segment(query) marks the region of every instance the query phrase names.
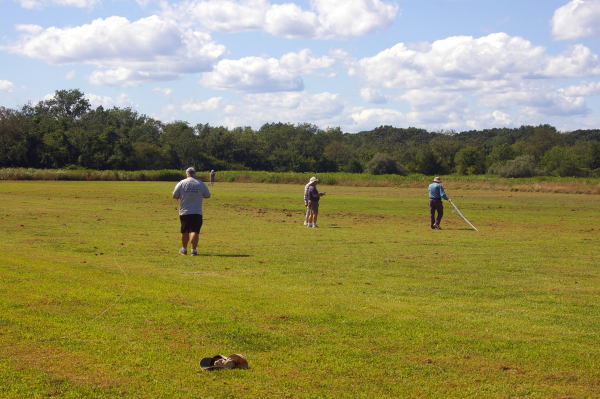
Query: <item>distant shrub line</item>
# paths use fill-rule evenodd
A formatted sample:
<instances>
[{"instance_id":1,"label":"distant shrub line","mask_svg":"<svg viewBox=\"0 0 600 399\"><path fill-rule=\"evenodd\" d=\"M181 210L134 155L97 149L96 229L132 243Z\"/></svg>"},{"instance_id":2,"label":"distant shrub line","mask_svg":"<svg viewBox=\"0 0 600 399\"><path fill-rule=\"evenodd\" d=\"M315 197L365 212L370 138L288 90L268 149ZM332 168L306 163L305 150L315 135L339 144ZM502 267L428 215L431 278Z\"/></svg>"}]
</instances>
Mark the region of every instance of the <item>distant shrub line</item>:
<instances>
[{"instance_id":1,"label":"distant shrub line","mask_svg":"<svg viewBox=\"0 0 600 399\"><path fill-rule=\"evenodd\" d=\"M277 184L306 184L312 175L317 175L320 184L335 186L425 188L431 181L433 177L420 174L400 175L373 175L365 173L358 174L337 172L329 173L261 172L255 171L218 171L216 182L260 183ZM524 178L503 178L492 175L448 175L442 177L445 185L451 188L472 189L549 192L600 194L600 178L565 178L546 176L539 176ZM0 169L0 180L96 181L166 181L175 182L185 178L185 172L178 170L122 171L108 171L55 169L11 168ZM198 178L203 181L209 181L209 172L198 172Z\"/></svg>"}]
</instances>

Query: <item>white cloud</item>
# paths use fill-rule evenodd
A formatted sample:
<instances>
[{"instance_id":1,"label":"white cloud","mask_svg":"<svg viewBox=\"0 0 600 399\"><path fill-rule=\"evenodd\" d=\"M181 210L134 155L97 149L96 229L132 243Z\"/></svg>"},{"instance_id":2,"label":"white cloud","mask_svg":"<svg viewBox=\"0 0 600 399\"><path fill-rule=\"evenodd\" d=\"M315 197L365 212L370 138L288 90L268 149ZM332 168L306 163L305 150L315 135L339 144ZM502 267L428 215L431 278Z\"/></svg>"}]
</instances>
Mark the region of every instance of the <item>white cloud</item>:
<instances>
[{"instance_id":1,"label":"white cloud","mask_svg":"<svg viewBox=\"0 0 600 399\"><path fill-rule=\"evenodd\" d=\"M331 77L335 76L333 69L339 58L348 55L342 51L333 51L331 56L315 57L309 49L304 49L297 53L286 53L280 59L261 57L247 57L237 60L222 60L217 64L212 72L205 72L199 83L212 89L251 93L269 93L281 91L300 91L304 89L304 83L300 75L326 76Z\"/></svg>"},{"instance_id":2,"label":"white cloud","mask_svg":"<svg viewBox=\"0 0 600 399\"><path fill-rule=\"evenodd\" d=\"M487 94L479 98L479 104L487 107L499 109L507 109L511 107L518 107L520 115L531 115L551 117L558 116L581 116L587 114L588 110L585 101L582 97L569 97L559 90L554 90L553 87L543 82L532 82L528 85L524 84L517 90L494 93Z\"/></svg>"},{"instance_id":3,"label":"white cloud","mask_svg":"<svg viewBox=\"0 0 600 399\"><path fill-rule=\"evenodd\" d=\"M304 84L300 75L335 76L333 69L337 61L338 52L333 56L315 57L309 49L304 49L297 53L287 53L279 59L258 57L247 57L237 60L222 60L217 64L212 72L205 73L199 83L210 88L220 90L229 90L239 92L262 92L299 91L304 90ZM320 72L325 70L329 73Z\"/></svg>"},{"instance_id":4,"label":"white cloud","mask_svg":"<svg viewBox=\"0 0 600 399\"><path fill-rule=\"evenodd\" d=\"M81 8L92 8L97 4L101 3L101 0L18 0L22 8L31 9L41 9L45 7L54 6L67 6Z\"/></svg>"},{"instance_id":5,"label":"white cloud","mask_svg":"<svg viewBox=\"0 0 600 399\"><path fill-rule=\"evenodd\" d=\"M352 114L351 117L356 124L366 129L371 129L374 127L382 125L388 125L401 126L407 123L406 116L402 113L396 110L390 109L383 109L366 109Z\"/></svg>"},{"instance_id":6,"label":"white cloud","mask_svg":"<svg viewBox=\"0 0 600 399\"><path fill-rule=\"evenodd\" d=\"M311 10L304 10L294 3L270 4L268 0L188 0L173 6L165 2L162 3L163 15L176 20L186 26L199 25L208 30L229 33L262 30L274 35L297 39L341 39L366 35L381 29L386 29L393 21L398 13L398 6L378 0L310 0Z\"/></svg>"},{"instance_id":7,"label":"white cloud","mask_svg":"<svg viewBox=\"0 0 600 399\"><path fill-rule=\"evenodd\" d=\"M498 126L506 127L512 125L513 122L509 115L500 111L495 111L491 114L493 115L495 125Z\"/></svg>"},{"instance_id":8,"label":"white cloud","mask_svg":"<svg viewBox=\"0 0 600 399\"><path fill-rule=\"evenodd\" d=\"M360 93L361 97L367 102L369 103L380 104L386 103L387 101L386 97L382 95L378 89L370 88L361 88Z\"/></svg>"},{"instance_id":9,"label":"white cloud","mask_svg":"<svg viewBox=\"0 0 600 399\"><path fill-rule=\"evenodd\" d=\"M519 37L511 37L503 33L497 33L477 39L468 36L452 37L434 42L430 47L421 46L424 51L408 48L405 44L400 43L373 56L361 59L355 67L350 68L349 73L361 77L373 85L389 88L402 89L445 86L457 89L473 89L473 82L479 82L478 87L484 82L499 82L504 85L516 77L521 78L536 71L540 72L540 62L543 58L545 49L540 46L534 46L528 41Z\"/></svg>"},{"instance_id":10,"label":"white cloud","mask_svg":"<svg viewBox=\"0 0 600 399\"><path fill-rule=\"evenodd\" d=\"M121 93L116 100L109 96L101 96L94 94L86 94L85 96L90 102L92 108L96 108L101 105L103 108L108 109L115 107L126 108L126 107L137 108L137 106L129 97L126 93Z\"/></svg>"},{"instance_id":11,"label":"white cloud","mask_svg":"<svg viewBox=\"0 0 600 399\"><path fill-rule=\"evenodd\" d=\"M361 36L372 33L379 29L386 29L394 20L398 12L398 5L385 3L379 0L312 0L311 5L315 9L321 23L327 32L325 37L330 36L333 38L356 36Z\"/></svg>"},{"instance_id":12,"label":"white cloud","mask_svg":"<svg viewBox=\"0 0 600 399\"><path fill-rule=\"evenodd\" d=\"M373 56L347 63L349 74L360 78L365 85L360 94L367 100L379 99L375 91L379 87L397 91L397 95L388 95L386 99L410 103L411 111L404 115L410 123L469 125L474 125L486 120L494 122L498 116L479 110L481 106L488 107L496 111L517 107L524 115L537 116L581 116L589 112L584 99L580 96L568 96L565 91L556 90L551 83L557 79L600 76L600 66L597 55L584 45L575 45L564 53L556 56L548 55L544 47L536 46L521 37L511 37L503 33L496 33L478 39L471 37L452 37L437 41L428 46L423 43L409 47L400 43Z\"/></svg>"},{"instance_id":13,"label":"white cloud","mask_svg":"<svg viewBox=\"0 0 600 399\"><path fill-rule=\"evenodd\" d=\"M15 87L13 83L7 80L0 80L0 92L11 92L15 91Z\"/></svg>"},{"instance_id":14,"label":"white cloud","mask_svg":"<svg viewBox=\"0 0 600 399\"><path fill-rule=\"evenodd\" d=\"M77 73L76 72L75 70L72 70L68 72L65 78L67 81L71 81L75 78Z\"/></svg>"},{"instance_id":15,"label":"white cloud","mask_svg":"<svg viewBox=\"0 0 600 399\"><path fill-rule=\"evenodd\" d=\"M583 82L579 85L575 86L571 86L563 90L564 95L570 97L589 96L600 95L600 82Z\"/></svg>"},{"instance_id":16,"label":"white cloud","mask_svg":"<svg viewBox=\"0 0 600 399\"><path fill-rule=\"evenodd\" d=\"M552 27L552 32L554 39L558 40L579 39L591 36L600 36L600 1L596 0L572 0L572 1L556 10L550 23Z\"/></svg>"},{"instance_id":17,"label":"white cloud","mask_svg":"<svg viewBox=\"0 0 600 399\"><path fill-rule=\"evenodd\" d=\"M220 118L217 123L228 127L251 126L258 128L266 123L281 122L288 123L313 123L321 127L332 126L340 126L353 121L347 116L345 100L339 94L329 93L309 94L305 92L282 92L278 93L268 93L246 94L241 101L227 101L218 96L203 102L190 102L181 106L185 112L207 112L216 111Z\"/></svg>"},{"instance_id":18,"label":"white cloud","mask_svg":"<svg viewBox=\"0 0 600 399\"><path fill-rule=\"evenodd\" d=\"M239 92L266 92L289 91L299 91L303 89L304 85L300 76L288 70L281 66L278 60L271 58L268 59L259 57L248 57L238 60L222 60L215 67L213 72L204 73L200 83L206 87L219 90L229 90Z\"/></svg>"},{"instance_id":19,"label":"white cloud","mask_svg":"<svg viewBox=\"0 0 600 399\"><path fill-rule=\"evenodd\" d=\"M169 88L164 88L156 87L153 89L153 93L154 93L157 95L165 97L170 97L173 92L173 90Z\"/></svg>"},{"instance_id":20,"label":"white cloud","mask_svg":"<svg viewBox=\"0 0 600 399\"><path fill-rule=\"evenodd\" d=\"M19 55L42 60L50 64L59 65L83 63L96 65L98 69L92 73L89 79L92 84L115 86L135 86L146 82L172 80L180 78L186 73L194 73L210 70L213 62L228 54L226 48L213 42L210 35L189 29L183 30L173 21L163 20L156 16L152 16L132 22L122 17L110 17L106 19L96 19L92 23L77 27L57 28L53 27L45 29L35 25L21 25L16 27L22 34L17 42L0 48Z\"/></svg>"},{"instance_id":21,"label":"white cloud","mask_svg":"<svg viewBox=\"0 0 600 399\"><path fill-rule=\"evenodd\" d=\"M284 55L280 58L280 65L293 73L303 75L307 75L324 76L319 71L323 69L332 69L336 63L336 59L333 57L325 56L318 58L314 57L310 49L304 49L297 53L290 52ZM334 76L334 72L327 74L331 77Z\"/></svg>"},{"instance_id":22,"label":"white cloud","mask_svg":"<svg viewBox=\"0 0 600 399\"><path fill-rule=\"evenodd\" d=\"M214 97L204 101L190 101L182 105L183 111L188 112L195 112L199 113L215 111L215 110L225 108L226 101L221 97Z\"/></svg>"},{"instance_id":23,"label":"white cloud","mask_svg":"<svg viewBox=\"0 0 600 399\"><path fill-rule=\"evenodd\" d=\"M228 33L258 30L264 25L265 15L270 6L268 0L242 0L238 1L232 0L188 0L172 6L166 2L162 3L163 10L163 14L171 19L175 19L189 26L193 24L198 24L211 31L223 32Z\"/></svg>"},{"instance_id":24,"label":"white cloud","mask_svg":"<svg viewBox=\"0 0 600 399\"><path fill-rule=\"evenodd\" d=\"M564 53L554 57L547 57L546 67L538 75L557 78L570 77L575 77L600 76L600 66L597 55L592 53L590 49L580 44L577 44Z\"/></svg>"}]
</instances>

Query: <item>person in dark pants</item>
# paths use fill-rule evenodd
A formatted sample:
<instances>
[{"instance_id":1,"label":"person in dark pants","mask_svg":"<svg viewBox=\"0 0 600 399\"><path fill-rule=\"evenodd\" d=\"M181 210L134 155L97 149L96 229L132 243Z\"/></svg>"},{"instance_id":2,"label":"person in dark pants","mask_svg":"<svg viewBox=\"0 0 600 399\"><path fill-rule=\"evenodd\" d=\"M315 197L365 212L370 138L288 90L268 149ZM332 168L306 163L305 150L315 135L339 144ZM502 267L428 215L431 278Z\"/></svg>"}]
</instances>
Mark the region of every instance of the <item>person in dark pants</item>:
<instances>
[{"instance_id":1,"label":"person in dark pants","mask_svg":"<svg viewBox=\"0 0 600 399\"><path fill-rule=\"evenodd\" d=\"M443 216L443 207L442 198L448 200L446 201L453 202L447 196L441 184L441 180L439 177L435 177L432 184L428 186L430 201L429 199L430 215L430 219L431 229L436 229L436 228L441 230L440 223ZM435 213L437 210L437 218L436 220Z\"/></svg>"}]
</instances>

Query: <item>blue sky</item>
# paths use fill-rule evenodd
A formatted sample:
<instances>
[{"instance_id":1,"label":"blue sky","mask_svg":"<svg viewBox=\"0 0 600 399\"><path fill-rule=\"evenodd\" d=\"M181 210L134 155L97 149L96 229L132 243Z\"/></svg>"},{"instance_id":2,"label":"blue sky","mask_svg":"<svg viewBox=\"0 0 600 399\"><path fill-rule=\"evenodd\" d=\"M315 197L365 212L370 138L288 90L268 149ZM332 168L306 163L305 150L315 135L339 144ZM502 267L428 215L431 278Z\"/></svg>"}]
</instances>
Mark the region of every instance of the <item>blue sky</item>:
<instances>
[{"instance_id":1,"label":"blue sky","mask_svg":"<svg viewBox=\"0 0 600 399\"><path fill-rule=\"evenodd\" d=\"M259 127L270 122L313 123L323 128L340 126L346 132L370 130L381 125L455 131L549 123L562 131L600 127L600 0L495 0L431 0L409 1L366 0L186 0L182 1L126 0L0 0L0 105L12 108L51 97L55 90L77 88L84 92L94 107L128 107L166 122L177 120L215 125Z\"/></svg>"}]
</instances>

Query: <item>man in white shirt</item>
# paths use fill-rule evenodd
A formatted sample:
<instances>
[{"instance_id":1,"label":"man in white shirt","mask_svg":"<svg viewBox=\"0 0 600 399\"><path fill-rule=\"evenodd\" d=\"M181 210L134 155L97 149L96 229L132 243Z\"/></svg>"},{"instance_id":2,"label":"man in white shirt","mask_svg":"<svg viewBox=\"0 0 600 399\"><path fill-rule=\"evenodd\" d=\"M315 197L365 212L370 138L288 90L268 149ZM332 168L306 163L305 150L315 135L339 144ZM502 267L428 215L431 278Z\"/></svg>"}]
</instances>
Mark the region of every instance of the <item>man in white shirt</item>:
<instances>
[{"instance_id":1,"label":"man in white shirt","mask_svg":"<svg viewBox=\"0 0 600 399\"><path fill-rule=\"evenodd\" d=\"M182 255L187 255L187 245L191 240L191 256L196 256L197 252L196 248L199 240L199 233L203 223L203 216L202 207L204 198L210 198L210 193L208 188L203 182L196 179L196 172L194 168L190 167L186 171L187 178L179 182L176 186L173 192L173 198L180 201L180 207L179 211L181 226L181 236L182 248L178 251Z\"/></svg>"}]
</instances>

